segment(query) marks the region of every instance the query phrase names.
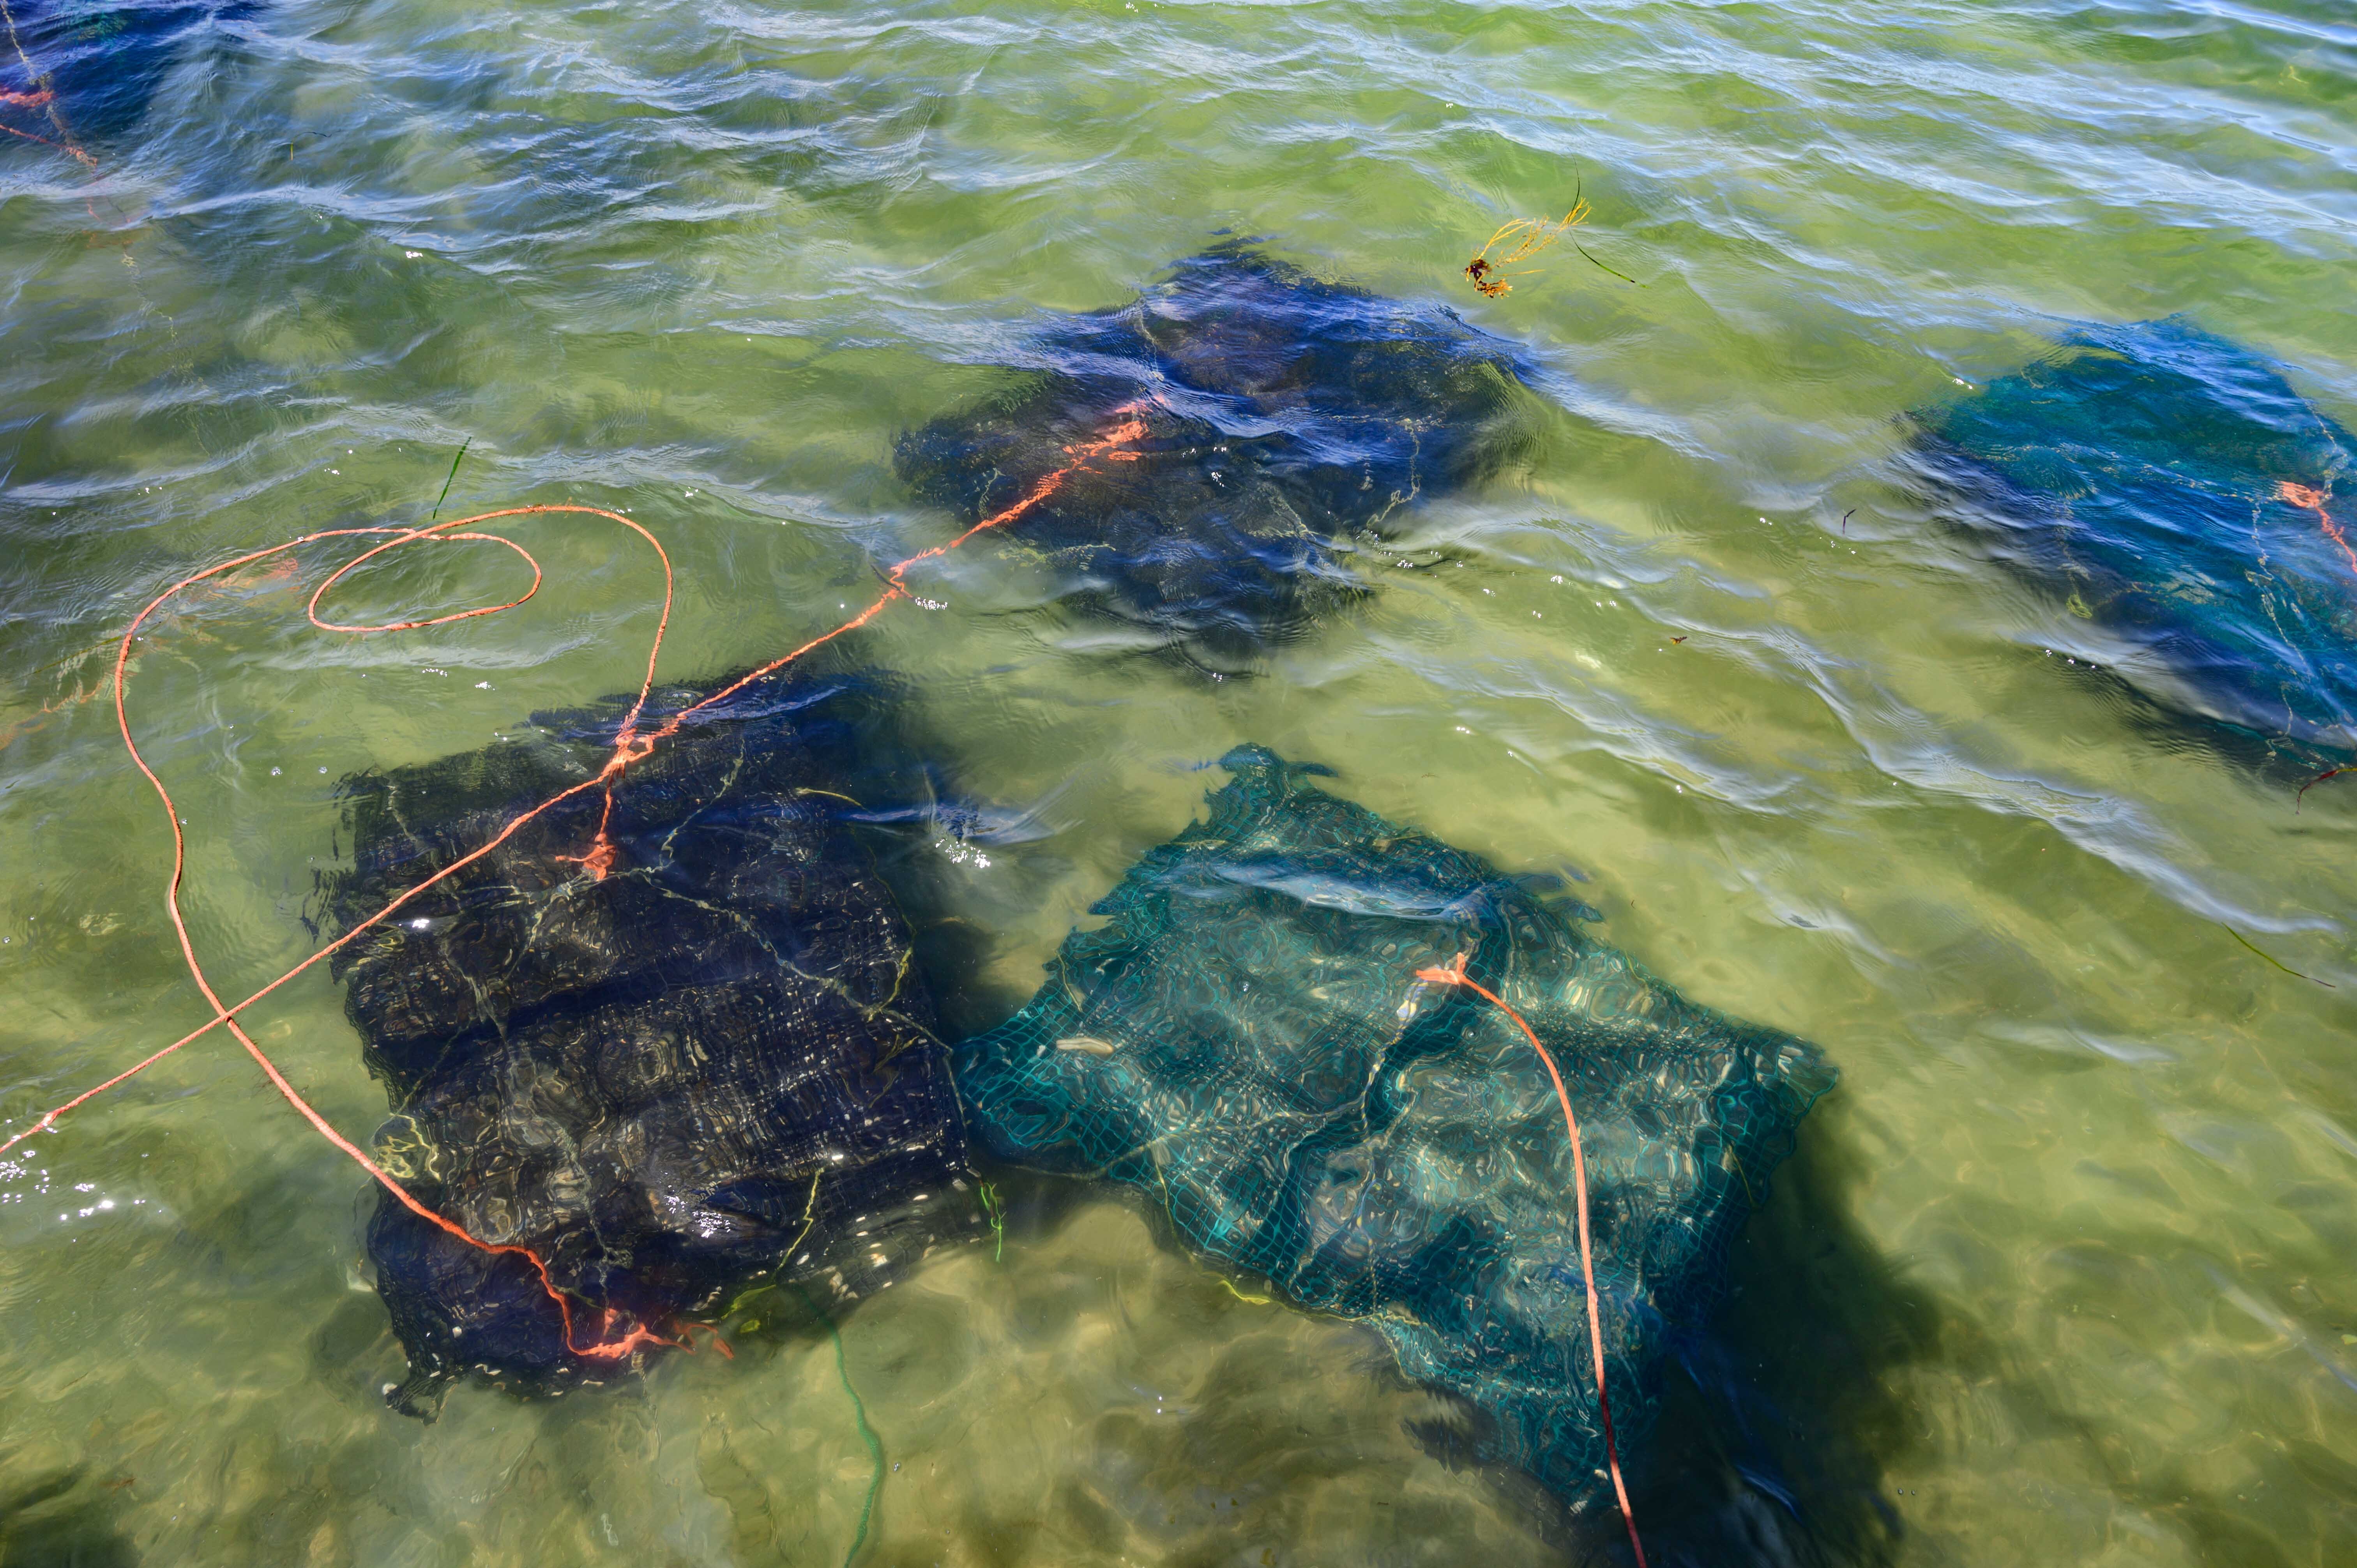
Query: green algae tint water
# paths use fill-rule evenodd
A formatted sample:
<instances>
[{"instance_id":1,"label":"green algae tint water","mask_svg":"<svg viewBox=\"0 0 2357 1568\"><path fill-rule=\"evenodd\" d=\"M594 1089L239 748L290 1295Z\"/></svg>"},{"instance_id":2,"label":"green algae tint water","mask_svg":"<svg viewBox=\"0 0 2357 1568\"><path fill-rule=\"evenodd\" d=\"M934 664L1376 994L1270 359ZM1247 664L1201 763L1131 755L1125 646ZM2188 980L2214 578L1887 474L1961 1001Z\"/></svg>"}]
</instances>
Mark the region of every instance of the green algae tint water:
<instances>
[{"instance_id":1,"label":"green algae tint water","mask_svg":"<svg viewBox=\"0 0 2357 1568\"><path fill-rule=\"evenodd\" d=\"M2357 21L2330 4L1751 5L457 5L274 0L174 37L138 113L77 138L95 169L20 135L0 149L0 1083L13 1128L203 1020L162 912L167 828L116 736L100 645L178 575L312 529L422 521L467 441L443 513L565 499L626 511L662 537L679 575L664 671L705 675L769 659L861 608L888 563L951 534L893 476L895 435L982 392L1035 312L1106 308L1230 231L1325 276L1455 308L1522 349L1553 409L1507 474L1415 513L1363 607L1241 680L1128 658L986 545L931 564L923 591L859 633L861 658L899 673L968 799L1042 811L1051 834L1004 851L924 836L987 941L962 1023L1002 1017L1087 905L1198 809L1208 760L1245 739L1337 768L1336 790L1523 872L1579 871L1603 935L1695 999L1814 1040L1843 1071L1738 1250L1723 1321L1680 1354L1636 1501L1658 1562L2325 1565L2357 1559L2355 798L2291 786L2148 723L2074 659L2080 623L1965 549L1896 478L1904 414L2001 376L2072 323L2187 316L2277 360L2325 413L2357 423ZM1261 1301L1191 1264L1125 1199L1080 1185L1006 1179L1004 1242L943 1255L844 1321L842 1355L807 1323L734 1323L735 1359L662 1357L639 1380L533 1404L464 1387L426 1426L384 1408L404 1362L364 1270L365 1177L289 1112L231 1042L209 1036L0 1165L0 1562L106 1564L838 1563L855 1544L876 1472L846 1378L886 1465L858 1561L880 1565L1511 1563L1622 1560L1613 1519L1566 1519L1526 1482L1480 1466L1465 1412L1401 1381L1371 1334ZM315 875L339 863L336 780L489 743L536 712L636 684L658 602L650 553L612 525L570 517L519 527L549 580L524 609L399 638L324 637L300 617L328 553L191 594L133 649L133 722L188 819L189 929L217 983L240 996L314 950ZM384 1113L334 986L314 972L254 1011L250 1026L332 1122L360 1137ZM513 596L521 569L504 552L442 551L384 567L345 601L354 621ZM1501 221L1555 215L1593 203L1582 242L1631 285L1559 245L1495 299L1458 274Z\"/></svg>"}]
</instances>

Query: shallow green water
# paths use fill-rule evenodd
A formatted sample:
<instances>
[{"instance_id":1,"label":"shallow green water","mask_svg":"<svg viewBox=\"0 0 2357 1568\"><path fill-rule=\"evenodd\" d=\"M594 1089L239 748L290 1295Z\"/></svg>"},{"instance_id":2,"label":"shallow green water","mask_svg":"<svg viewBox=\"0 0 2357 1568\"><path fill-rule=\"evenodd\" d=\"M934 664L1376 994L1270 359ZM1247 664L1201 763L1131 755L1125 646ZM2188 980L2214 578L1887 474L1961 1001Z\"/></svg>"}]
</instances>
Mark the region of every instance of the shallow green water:
<instances>
[{"instance_id":1,"label":"shallow green water","mask_svg":"<svg viewBox=\"0 0 2357 1568\"><path fill-rule=\"evenodd\" d=\"M681 584L663 668L694 676L773 656L872 596L875 567L948 534L892 476L892 437L991 382L992 348L1032 311L1113 306L1223 229L1383 293L1441 300L1528 349L1560 409L1513 473L1423 511L1368 608L1235 682L1122 658L978 547L864 633L863 656L907 675L979 797L1054 802L1052 840L954 873L995 931L990 983L1018 995L1085 905L1196 809L1202 761L1247 738L1340 769L1339 790L1523 871L1580 867L1609 938L1698 999L1818 1041L1845 1074L1748 1237L1709 1375L1678 1396L1638 1506L1671 1561L2328 1564L2357 1552L2357 1071L2349 1063L2352 806L2166 741L2061 663L2072 619L1960 548L1893 478L1894 416L2014 367L2063 323L2184 313L2282 360L2325 411L2357 423L2357 25L2331 5L1980 5L531 6L278 2L187 45L143 121L76 163L28 143L1 149L0 1113L20 1123L203 1019L161 911L167 826L121 751L92 646L181 572L312 529L419 519L468 440L446 510L567 499L627 510L662 537ZM462 1389L430 1427L384 1410L402 1358L362 1270L363 1179L214 1039L91 1107L0 1175L0 1562L837 1563L853 1542L871 1466L827 1340L749 1333L734 1359L668 1358L630 1387L541 1404ZM880 1564L1542 1563L1619 1548L1415 1434L1436 1418L1361 1331L1237 1298L1114 1199L1023 1187L1005 1249L945 1258L846 1320L845 1363L889 1463L862 1561ZM634 684L654 618L648 554L607 526L533 525L549 586L524 610L404 639L323 639L287 581L253 577L195 601L139 650L134 722L188 819L191 932L222 989L242 994L311 950L305 900L333 855L337 778L479 745L531 712ZM335 988L314 974L256 1014L256 1035L348 1132L382 1114ZM1478 298L1455 272L1500 220L1566 209L1577 188L1596 206L1586 243L1640 288L1563 255L1502 299ZM456 553L385 575L362 600L480 602L513 568ZM2223 925L2336 991L2270 969Z\"/></svg>"}]
</instances>

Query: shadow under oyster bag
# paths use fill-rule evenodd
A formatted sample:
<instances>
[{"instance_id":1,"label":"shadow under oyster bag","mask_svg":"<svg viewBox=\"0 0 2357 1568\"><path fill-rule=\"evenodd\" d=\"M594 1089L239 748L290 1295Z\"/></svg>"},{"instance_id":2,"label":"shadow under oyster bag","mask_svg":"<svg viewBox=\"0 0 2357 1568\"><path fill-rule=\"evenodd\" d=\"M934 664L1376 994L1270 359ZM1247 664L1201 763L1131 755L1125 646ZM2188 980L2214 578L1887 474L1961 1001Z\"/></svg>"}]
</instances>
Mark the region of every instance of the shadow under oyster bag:
<instances>
[{"instance_id":1,"label":"shadow under oyster bag","mask_svg":"<svg viewBox=\"0 0 2357 1568\"><path fill-rule=\"evenodd\" d=\"M1506 456L1525 427L1529 400L1509 344L1470 328L1446 307L1393 300L1314 276L1240 243L1226 243L1177 264L1170 277L1120 309L1049 318L1028 330L1016 367L1027 372L999 392L901 437L896 469L921 498L973 521L1005 510L1073 460L1069 454L1134 421L1143 429L1114 456L1075 471L1009 531L1078 579L1073 594L1085 606L1138 627L1151 642L1215 668L1242 668L1361 592L1336 546L1360 532L1380 532L1404 506L1471 483Z\"/></svg>"},{"instance_id":2,"label":"shadow under oyster bag","mask_svg":"<svg viewBox=\"0 0 2357 1568\"><path fill-rule=\"evenodd\" d=\"M1577 1507L1597 1498L1608 1455L1596 1405L1570 1147L1549 1075L1512 1018L1467 987L1428 985L1415 975L1469 953L1470 975L1528 1020L1560 1065L1586 1143L1608 1385L1621 1444L1633 1449L1654 1414L1666 1340L1706 1314L1722 1282L1728 1247L1834 1071L1811 1045L1691 1004L1526 887L1472 855L1315 789L1305 768L1248 746L1222 758L1233 779L1210 797L1210 818L1148 853L1095 909L1108 923L1068 937L1041 990L1013 1020L957 1047L958 1083L979 1136L1011 1161L1135 1184L1160 1201L1188 1247L1267 1280L1297 1305L1369 1321L1411 1378L1469 1400L1491 1418L1480 1451L1524 1468Z\"/></svg>"},{"instance_id":3,"label":"shadow under oyster bag","mask_svg":"<svg viewBox=\"0 0 2357 1568\"><path fill-rule=\"evenodd\" d=\"M1933 488L1995 543L2000 561L2064 597L2069 608L2130 644L2113 669L2148 698L2188 715L2336 753L2357 749L2357 511L2348 493L2357 444L2289 385L2276 368L2245 349L2175 319L2076 330L2051 354L1951 404L1917 413L1916 461Z\"/></svg>"},{"instance_id":4,"label":"shadow under oyster bag","mask_svg":"<svg viewBox=\"0 0 2357 1568\"><path fill-rule=\"evenodd\" d=\"M601 1375L615 1360L596 1351L641 1328L668 1337L758 1277L792 1282L838 1305L877 1290L938 1240L978 1234L958 1112L902 916L841 816L859 747L847 684L768 681L688 717L612 788L576 794L401 909L332 961L371 1069L389 1085L394 1113L375 1137L377 1157L414 1196L487 1244L532 1249L569 1303L572 1331L528 1259L468 1247L382 1193L367 1238L380 1288L412 1364L412 1391L470 1370L528 1388ZM348 781L352 867L327 882L327 912L344 928L493 838L522 811L597 774L610 756L626 702L539 717L534 731L479 750ZM656 725L705 693L658 688L647 711ZM602 823L615 855L599 875L582 861Z\"/></svg>"}]
</instances>

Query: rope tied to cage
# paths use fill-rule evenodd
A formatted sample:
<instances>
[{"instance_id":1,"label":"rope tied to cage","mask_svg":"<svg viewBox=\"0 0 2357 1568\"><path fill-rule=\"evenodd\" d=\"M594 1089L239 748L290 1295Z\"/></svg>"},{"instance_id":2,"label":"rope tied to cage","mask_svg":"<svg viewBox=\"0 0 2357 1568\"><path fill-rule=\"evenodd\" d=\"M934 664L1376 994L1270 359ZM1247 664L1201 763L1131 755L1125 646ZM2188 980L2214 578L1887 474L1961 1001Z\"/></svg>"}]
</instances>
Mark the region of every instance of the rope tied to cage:
<instances>
[{"instance_id":1,"label":"rope tied to cage","mask_svg":"<svg viewBox=\"0 0 2357 1568\"><path fill-rule=\"evenodd\" d=\"M10 47L32 81L33 91L0 91L0 107L40 109L58 135L56 140L1 124L0 127L12 135L61 151L96 173L98 163L75 142L56 102L56 95L50 75L37 65L24 47L13 12L5 0L0 0L0 26L5 26Z\"/></svg>"},{"instance_id":2,"label":"rope tied to cage","mask_svg":"<svg viewBox=\"0 0 2357 1568\"><path fill-rule=\"evenodd\" d=\"M1620 1461L1607 1383L1599 1296L1596 1286L1590 1230L1589 1197L1583 1144L1574 1109L1557 1063L1531 1025L1497 993L1470 977L1466 968L1469 953L1460 950L1448 967L1418 969L1414 977L1421 983L1468 988L1505 1014L1521 1030L1546 1069L1561 1109L1573 1154L1577 1229L1595 1386L1611 1481L1638 1568L1647 1568L1647 1561L1630 1501Z\"/></svg>"},{"instance_id":3,"label":"rope tied to cage","mask_svg":"<svg viewBox=\"0 0 2357 1568\"><path fill-rule=\"evenodd\" d=\"M174 847L164 899L186 966L213 1014L203 1025L50 1111L0 1143L0 1155L38 1133L55 1130L59 1118L222 1026L264 1071L273 1087L317 1132L418 1218L485 1254L522 1256L559 1309L566 1350L583 1358L616 1361L647 1347L694 1349L693 1336L700 1328L726 1357L734 1354L708 1324L678 1324L669 1336L600 1306L593 1343L576 1344L572 1296L558 1286L543 1257L527 1246L486 1241L417 1199L374 1158L338 1131L297 1090L244 1028L240 1015L383 922L413 899L487 856L534 820L575 797L597 789L605 797L598 828L582 855L556 857L599 881L611 870L618 853L609 836L614 789L630 768L679 731L683 722L869 621L898 598L910 597L905 574L919 564L947 554L983 532L1014 522L1054 495L1072 474L1094 459L1135 460L1137 453L1121 450L1146 434L1133 404L1114 412L1125 416L1097 439L1065 448L1071 463L1039 478L1019 499L942 544L920 552L888 567L883 594L859 613L646 730L640 728L674 602L674 575L669 554L651 532L621 512L569 503L512 507L416 527L374 526L321 530L221 562L175 581L138 612L119 639L112 682L119 733L134 765L153 788L163 808ZM663 581L660 612L638 691L619 724L608 759L598 772L519 812L486 843L404 891L272 981L234 1004L222 1001L198 955L180 902L188 851L184 822L170 792L139 749L128 714L126 685L133 650L143 626L178 595L198 585L322 540L387 535L323 579L306 603L306 618L319 630L359 636L415 630L499 614L532 600L545 580L540 564L524 546L502 535L476 532L476 525L502 519L552 515L596 516L637 533L656 554ZM434 616L373 624L341 623L322 618L320 603L336 585L367 562L419 542L500 544L521 557L533 572L531 585L511 600Z\"/></svg>"}]
</instances>

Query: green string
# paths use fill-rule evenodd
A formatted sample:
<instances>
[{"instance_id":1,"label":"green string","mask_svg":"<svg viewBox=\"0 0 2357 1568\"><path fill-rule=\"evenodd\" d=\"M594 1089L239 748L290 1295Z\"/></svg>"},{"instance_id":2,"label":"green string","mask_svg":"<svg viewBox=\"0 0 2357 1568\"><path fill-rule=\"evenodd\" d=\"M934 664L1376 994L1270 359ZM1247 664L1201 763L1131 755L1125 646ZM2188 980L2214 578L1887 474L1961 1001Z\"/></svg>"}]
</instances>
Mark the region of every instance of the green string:
<instances>
[{"instance_id":1,"label":"green string","mask_svg":"<svg viewBox=\"0 0 2357 1568\"><path fill-rule=\"evenodd\" d=\"M834 1345L839 1378L851 1402L860 1435L869 1450L875 1469L862 1509L856 1535L843 1561L846 1568L858 1557L866 1541L876 1504L886 1477L885 1458L879 1438L869 1425L864 1403L849 1378L843 1338L833 1318L821 1308L798 1283L791 1286L809 1309L825 1326Z\"/></svg>"},{"instance_id":2,"label":"green string","mask_svg":"<svg viewBox=\"0 0 2357 1568\"><path fill-rule=\"evenodd\" d=\"M447 477L429 518L429 522L437 520L440 506L446 500L458 467L471 443L471 436L465 439L454 459Z\"/></svg>"},{"instance_id":3,"label":"green string","mask_svg":"<svg viewBox=\"0 0 2357 1568\"><path fill-rule=\"evenodd\" d=\"M2338 989L2334 983L2324 981L2292 969L2258 948L2233 928L2220 921L2221 926L2243 946L2272 966L2288 975L2330 989Z\"/></svg>"},{"instance_id":4,"label":"green string","mask_svg":"<svg viewBox=\"0 0 2357 1568\"><path fill-rule=\"evenodd\" d=\"M1002 1202L993 1184L983 1180L979 1185L980 1199L994 1233L995 1242L994 1262L1003 1262L1004 1232L1004 1210Z\"/></svg>"},{"instance_id":5,"label":"green string","mask_svg":"<svg viewBox=\"0 0 2357 1568\"><path fill-rule=\"evenodd\" d=\"M1598 268L1614 276L1641 288L1647 285L1601 262L1577 242L1573 240L1574 248Z\"/></svg>"}]
</instances>

